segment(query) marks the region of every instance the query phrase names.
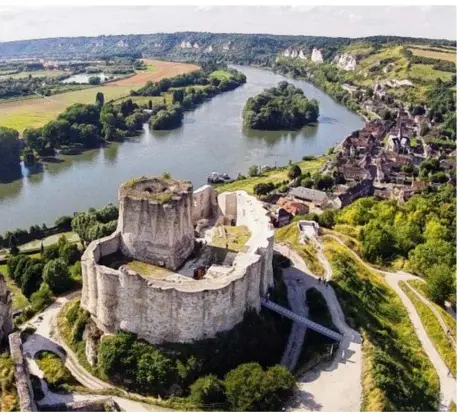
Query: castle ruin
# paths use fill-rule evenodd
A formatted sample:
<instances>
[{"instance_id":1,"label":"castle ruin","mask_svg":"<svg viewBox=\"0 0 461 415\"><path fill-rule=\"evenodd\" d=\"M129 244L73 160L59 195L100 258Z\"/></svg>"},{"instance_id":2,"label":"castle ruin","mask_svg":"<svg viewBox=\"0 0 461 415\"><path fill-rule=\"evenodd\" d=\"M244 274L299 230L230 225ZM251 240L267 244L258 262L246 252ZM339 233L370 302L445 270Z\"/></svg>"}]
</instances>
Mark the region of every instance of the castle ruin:
<instances>
[{"instance_id":1,"label":"castle ruin","mask_svg":"<svg viewBox=\"0 0 461 415\"><path fill-rule=\"evenodd\" d=\"M120 212L117 230L111 235L90 243L82 258L83 284L81 306L90 312L93 321L103 333L110 334L120 329L134 333L153 344L168 342L187 342L214 337L218 332L227 331L243 320L246 310L251 309L260 310L262 298L273 284L272 259L274 232L266 210L257 199L243 191L218 193L210 186L204 186L193 192L191 182L145 177L123 183L119 189ZM213 229L215 224L224 222L246 227L250 232L250 237L239 252L208 246L198 228ZM204 270L198 279L195 271L199 268Z\"/></svg>"}]
</instances>

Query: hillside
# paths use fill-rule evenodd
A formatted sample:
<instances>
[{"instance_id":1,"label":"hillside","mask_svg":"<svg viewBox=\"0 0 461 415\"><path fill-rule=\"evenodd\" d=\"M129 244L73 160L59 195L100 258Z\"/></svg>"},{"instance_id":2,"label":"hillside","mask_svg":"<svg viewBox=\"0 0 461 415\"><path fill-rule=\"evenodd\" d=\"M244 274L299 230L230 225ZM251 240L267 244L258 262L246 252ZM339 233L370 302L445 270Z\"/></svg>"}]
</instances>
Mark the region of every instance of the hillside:
<instances>
[{"instance_id":1,"label":"hillside","mask_svg":"<svg viewBox=\"0 0 461 415\"><path fill-rule=\"evenodd\" d=\"M0 58L36 57L59 58L63 59L76 58L100 58L106 56L132 56L159 57L196 60L211 56L224 60L229 60L241 63L267 63L273 60L276 54L280 53L289 48L303 51L304 55L310 56L314 48L321 49L324 60L331 60L341 48L362 43L371 45L390 44L414 44L443 48L456 46L456 41L379 36L358 39L309 36L289 36L262 34L224 34L189 32L178 32L141 35L124 35L91 37L57 38L17 41L0 43Z\"/></svg>"}]
</instances>

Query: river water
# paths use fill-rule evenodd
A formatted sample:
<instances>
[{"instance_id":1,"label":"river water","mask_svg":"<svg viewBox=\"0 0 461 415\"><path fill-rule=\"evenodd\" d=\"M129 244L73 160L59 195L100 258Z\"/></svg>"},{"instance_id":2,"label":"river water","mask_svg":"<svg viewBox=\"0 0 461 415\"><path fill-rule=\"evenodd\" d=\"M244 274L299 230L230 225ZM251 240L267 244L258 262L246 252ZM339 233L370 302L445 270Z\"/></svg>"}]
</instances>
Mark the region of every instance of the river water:
<instances>
[{"instance_id":1,"label":"river water","mask_svg":"<svg viewBox=\"0 0 461 415\"><path fill-rule=\"evenodd\" d=\"M216 96L193 111L186 114L183 126L173 131L151 132L146 126L140 136L125 142L86 152L76 156L61 156L54 162L32 170L22 168L23 178L7 183L0 183L0 234L18 228L28 229L32 225L45 223L50 227L58 217L86 210L91 207L100 208L109 203L117 203L117 189L120 183L130 178L143 175L158 175L164 172L170 172L174 178L191 180L196 188L204 183L211 171L225 172L234 177L239 172L246 173L250 165L285 165L290 160L297 161L306 155L321 155L351 132L361 128L364 123L361 118L334 101L323 92L307 82L288 79L302 89L308 98L315 98L319 101L320 116L318 125L306 127L297 132L264 132L244 129L242 125L242 110L247 99L287 78L269 71L245 66L234 66L247 76L247 83L235 90Z\"/></svg>"}]
</instances>

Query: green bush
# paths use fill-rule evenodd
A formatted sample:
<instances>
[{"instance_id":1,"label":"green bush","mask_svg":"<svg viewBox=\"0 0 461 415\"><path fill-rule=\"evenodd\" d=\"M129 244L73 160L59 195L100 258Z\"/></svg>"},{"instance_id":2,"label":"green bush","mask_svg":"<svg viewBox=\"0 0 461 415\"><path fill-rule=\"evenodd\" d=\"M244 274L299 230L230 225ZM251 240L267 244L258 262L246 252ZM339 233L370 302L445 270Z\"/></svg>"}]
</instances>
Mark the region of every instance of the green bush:
<instances>
[{"instance_id":1,"label":"green bush","mask_svg":"<svg viewBox=\"0 0 461 415\"><path fill-rule=\"evenodd\" d=\"M215 375L210 375L199 378L190 386L190 393L189 398L191 402L199 406L211 406L215 405L217 407L224 404L226 400L226 397L223 382L218 379Z\"/></svg>"},{"instance_id":2,"label":"green bush","mask_svg":"<svg viewBox=\"0 0 461 415\"><path fill-rule=\"evenodd\" d=\"M296 379L287 368L279 365L271 367L265 371L258 363L248 363L241 365L227 374L224 381L226 396L233 411L280 411L285 403L292 394L296 386Z\"/></svg>"}]
</instances>

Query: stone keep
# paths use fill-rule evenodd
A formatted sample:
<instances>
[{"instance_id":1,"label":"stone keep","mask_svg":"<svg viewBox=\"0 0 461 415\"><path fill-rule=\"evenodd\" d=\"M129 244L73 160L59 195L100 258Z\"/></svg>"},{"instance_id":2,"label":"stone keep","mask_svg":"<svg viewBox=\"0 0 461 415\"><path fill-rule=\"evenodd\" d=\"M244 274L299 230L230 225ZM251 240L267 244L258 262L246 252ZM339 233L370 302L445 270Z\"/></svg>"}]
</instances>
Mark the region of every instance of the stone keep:
<instances>
[{"instance_id":1,"label":"stone keep","mask_svg":"<svg viewBox=\"0 0 461 415\"><path fill-rule=\"evenodd\" d=\"M120 209L118 226L121 236L121 250L124 254L137 260L165 267L174 271L181 266L194 249L193 204L192 182L160 178L147 178L143 177L123 183L119 189L119 199Z\"/></svg>"}]
</instances>

